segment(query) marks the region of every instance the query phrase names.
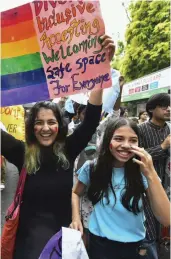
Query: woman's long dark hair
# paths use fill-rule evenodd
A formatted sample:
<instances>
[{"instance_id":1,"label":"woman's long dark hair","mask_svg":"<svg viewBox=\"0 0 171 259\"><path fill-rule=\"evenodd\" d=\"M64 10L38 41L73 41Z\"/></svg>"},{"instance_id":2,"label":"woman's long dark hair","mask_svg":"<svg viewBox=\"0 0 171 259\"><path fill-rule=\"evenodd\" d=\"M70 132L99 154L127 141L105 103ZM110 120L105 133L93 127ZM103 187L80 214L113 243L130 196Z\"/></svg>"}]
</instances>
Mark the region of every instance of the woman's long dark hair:
<instances>
[{"instance_id":1,"label":"woman's long dark hair","mask_svg":"<svg viewBox=\"0 0 171 259\"><path fill-rule=\"evenodd\" d=\"M142 111L140 111L139 114L139 119L141 119L141 115L144 113L146 113L146 111L144 110Z\"/></svg>"},{"instance_id":2,"label":"woman's long dark hair","mask_svg":"<svg viewBox=\"0 0 171 259\"><path fill-rule=\"evenodd\" d=\"M26 121L26 137L25 166L29 175L36 172L39 168L41 163L40 158L40 148L39 143L38 143L34 133L34 125L37 115L41 108L49 109L52 110L52 111L58 122L58 133L55 141L53 144L53 152L57 159L57 160L61 162L63 167L67 169L69 166L69 162L65 154L65 142L68 130L68 127L66 122L57 104L49 101L45 101L43 102L39 102L34 105L31 109L28 117Z\"/></svg>"},{"instance_id":3,"label":"woman's long dark hair","mask_svg":"<svg viewBox=\"0 0 171 259\"><path fill-rule=\"evenodd\" d=\"M91 181L90 182L90 186L88 190L88 198L92 201L93 205L100 201L102 202L103 197L106 197L108 201L108 205L110 203L109 198L109 189L110 187L115 198L115 204L116 202L116 196L115 191L112 185L112 175L114 164L114 158L109 148L112 137L114 132L118 129L123 126L129 126L136 134L139 137L138 127L135 122L124 118L118 118L120 119L110 121L106 129L104 136L103 141L98 158L97 163L91 173L90 177ZM128 162L126 162L124 167L125 169L125 191L122 196L122 204L127 210L133 212L136 216L140 212L142 208L139 208L138 203L142 195L145 191L142 176L140 170L139 165L135 163L134 164L131 158Z\"/></svg>"}]
</instances>

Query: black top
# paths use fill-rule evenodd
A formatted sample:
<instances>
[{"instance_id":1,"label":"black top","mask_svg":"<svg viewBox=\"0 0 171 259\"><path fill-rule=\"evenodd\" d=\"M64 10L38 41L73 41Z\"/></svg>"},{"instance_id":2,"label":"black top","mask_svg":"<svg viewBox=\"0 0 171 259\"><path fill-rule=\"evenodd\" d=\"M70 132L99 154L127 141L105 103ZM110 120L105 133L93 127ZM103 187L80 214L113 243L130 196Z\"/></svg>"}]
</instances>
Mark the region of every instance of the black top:
<instances>
[{"instance_id":1,"label":"black top","mask_svg":"<svg viewBox=\"0 0 171 259\"><path fill-rule=\"evenodd\" d=\"M169 155L168 151L161 148L161 144L170 133L170 129L167 123L166 122L163 128L158 126L154 124L150 121L149 121L139 125L140 135L140 146L146 149L152 157L154 166L156 171L158 174L163 184L165 173L166 161ZM145 200L144 208L146 219L146 238L149 240L156 240L156 236L158 238L156 231L156 229L158 233L159 228L159 224L156 225L156 220L151 209L151 208L147 202L147 200Z\"/></svg>"},{"instance_id":2,"label":"black top","mask_svg":"<svg viewBox=\"0 0 171 259\"><path fill-rule=\"evenodd\" d=\"M163 183L164 174L165 176L166 159L167 159L169 155L168 151L161 148L161 144L170 133L170 129L167 123L165 123L164 127L161 127L152 123L153 122L149 121L148 122L140 124L139 126L140 134L140 146L146 149L151 156L152 156L154 167L162 181Z\"/></svg>"},{"instance_id":3,"label":"black top","mask_svg":"<svg viewBox=\"0 0 171 259\"><path fill-rule=\"evenodd\" d=\"M87 109L83 123L75 130L73 134L67 137L66 142L66 149L67 157L70 163L69 169L64 170L55 158L51 147L43 147L41 150L41 164L40 168L35 174L27 175L23 196L23 202L21 206L19 226L18 229L14 257L16 259L37 259L48 241L55 233L59 231L62 226L68 227L71 221L71 194L73 183L73 168L74 160L82 150L82 149L86 147L97 127L99 123L101 111L101 106L95 106L88 103ZM25 147L23 142L16 139L7 133L2 131L1 139L2 145L2 155L10 162L17 166L20 172L24 162L24 155Z\"/></svg>"}]
</instances>

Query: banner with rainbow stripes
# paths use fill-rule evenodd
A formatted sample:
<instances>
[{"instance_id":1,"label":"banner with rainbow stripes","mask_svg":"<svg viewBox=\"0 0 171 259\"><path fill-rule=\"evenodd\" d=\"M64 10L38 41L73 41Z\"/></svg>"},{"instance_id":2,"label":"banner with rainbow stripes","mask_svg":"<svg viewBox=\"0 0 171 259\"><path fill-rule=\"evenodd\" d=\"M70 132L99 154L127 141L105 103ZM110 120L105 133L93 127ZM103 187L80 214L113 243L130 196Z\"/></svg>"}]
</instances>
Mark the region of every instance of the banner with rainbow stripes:
<instances>
[{"instance_id":1,"label":"banner with rainbow stripes","mask_svg":"<svg viewBox=\"0 0 171 259\"><path fill-rule=\"evenodd\" d=\"M36 1L6 11L1 13L1 106L8 106L22 104L55 98L87 91L99 87L107 87L111 86L110 69L109 61L100 41L100 35L104 34L104 24L101 16L100 7L98 1L93 2L73 1Z\"/></svg>"},{"instance_id":2,"label":"banner with rainbow stripes","mask_svg":"<svg viewBox=\"0 0 171 259\"><path fill-rule=\"evenodd\" d=\"M50 98L45 74L43 66L40 55L40 50L36 33L34 26L32 9L30 3L24 5L1 13L1 105L6 106L22 104L36 101L48 99Z\"/></svg>"}]
</instances>

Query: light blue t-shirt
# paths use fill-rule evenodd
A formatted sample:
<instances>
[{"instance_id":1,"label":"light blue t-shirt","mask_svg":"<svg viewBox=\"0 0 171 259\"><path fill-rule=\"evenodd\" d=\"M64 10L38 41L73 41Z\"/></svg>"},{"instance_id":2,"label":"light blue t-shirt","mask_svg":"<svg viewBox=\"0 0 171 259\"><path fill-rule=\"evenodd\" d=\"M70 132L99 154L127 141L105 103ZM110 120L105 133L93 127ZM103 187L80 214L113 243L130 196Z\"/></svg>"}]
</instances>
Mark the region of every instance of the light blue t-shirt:
<instances>
[{"instance_id":1,"label":"light blue t-shirt","mask_svg":"<svg viewBox=\"0 0 171 259\"><path fill-rule=\"evenodd\" d=\"M112 184L114 188L116 196L116 205L115 203L115 199L111 189L109 191L109 199L111 203L107 204L107 198L103 197L103 203L101 202L96 203L93 211L90 217L89 224L89 231L95 235L108 238L110 240L122 242L136 242L141 240L145 238L146 230L144 224L145 216L143 211L136 215L129 211L122 205L121 201L121 197L122 191L125 185L124 174L124 168L113 168L112 180ZM87 186L90 184L90 161L87 161L80 169L78 172L78 178L81 182ZM145 188L146 190L148 187L147 179L142 175ZM139 205L141 208L142 204L142 200L140 200Z\"/></svg>"}]
</instances>

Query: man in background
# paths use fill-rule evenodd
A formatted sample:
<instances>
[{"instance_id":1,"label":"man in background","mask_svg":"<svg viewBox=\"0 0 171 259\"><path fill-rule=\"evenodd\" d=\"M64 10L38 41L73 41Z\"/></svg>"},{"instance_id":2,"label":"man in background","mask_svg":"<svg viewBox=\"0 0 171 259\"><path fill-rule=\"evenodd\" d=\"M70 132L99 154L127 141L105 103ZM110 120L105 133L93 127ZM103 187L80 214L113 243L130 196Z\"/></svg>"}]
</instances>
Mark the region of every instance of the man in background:
<instances>
[{"instance_id":1,"label":"man in background","mask_svg":"<svg viewBox=\"0 0 171 259\"><path fill-rule=\"evenodd\" d=\"M166 191L170 185L170 181L167 181L167 187L166 184L166 179L167 175L166 171L166 167L168 159L170 159L170 151L169 153L170 145L170 128L168 122L170 119L170 98L169 94L165 93L161 93L153 96L149 99L146 105L146 110L149 116L149 121L146 122L139 125L140 135L140 146L142 147L152 156L154 167L160 178L163 186ZM162 228L155 220L147 200L146 201L146 211L145 209L147 232L147 238L150 240L157 240L159 245L159 243L164 236L162 236ZM164 237L170 237L169 230L168 228L168 234ZM159 248L162 247L158 245Z\"/></svg>"},{"instance_id":2,"label":"man in background","mask_svg":"<svg viewBox=\"0 0 171 259\"><path fill-rule=\"evenodd\" d=\"M157 172L162 182L163 182L165 175L165 170L166 160L169 155L168 150L170 147L170 128L166 122L170 120L170 98L169 94L165 93L161 93L153 96L149 99L146 105L146 109L149 116L149 121L140 125L139 124L140 136L140 144L152 157L155 169Z\"/></svg>"}]
</instances>

